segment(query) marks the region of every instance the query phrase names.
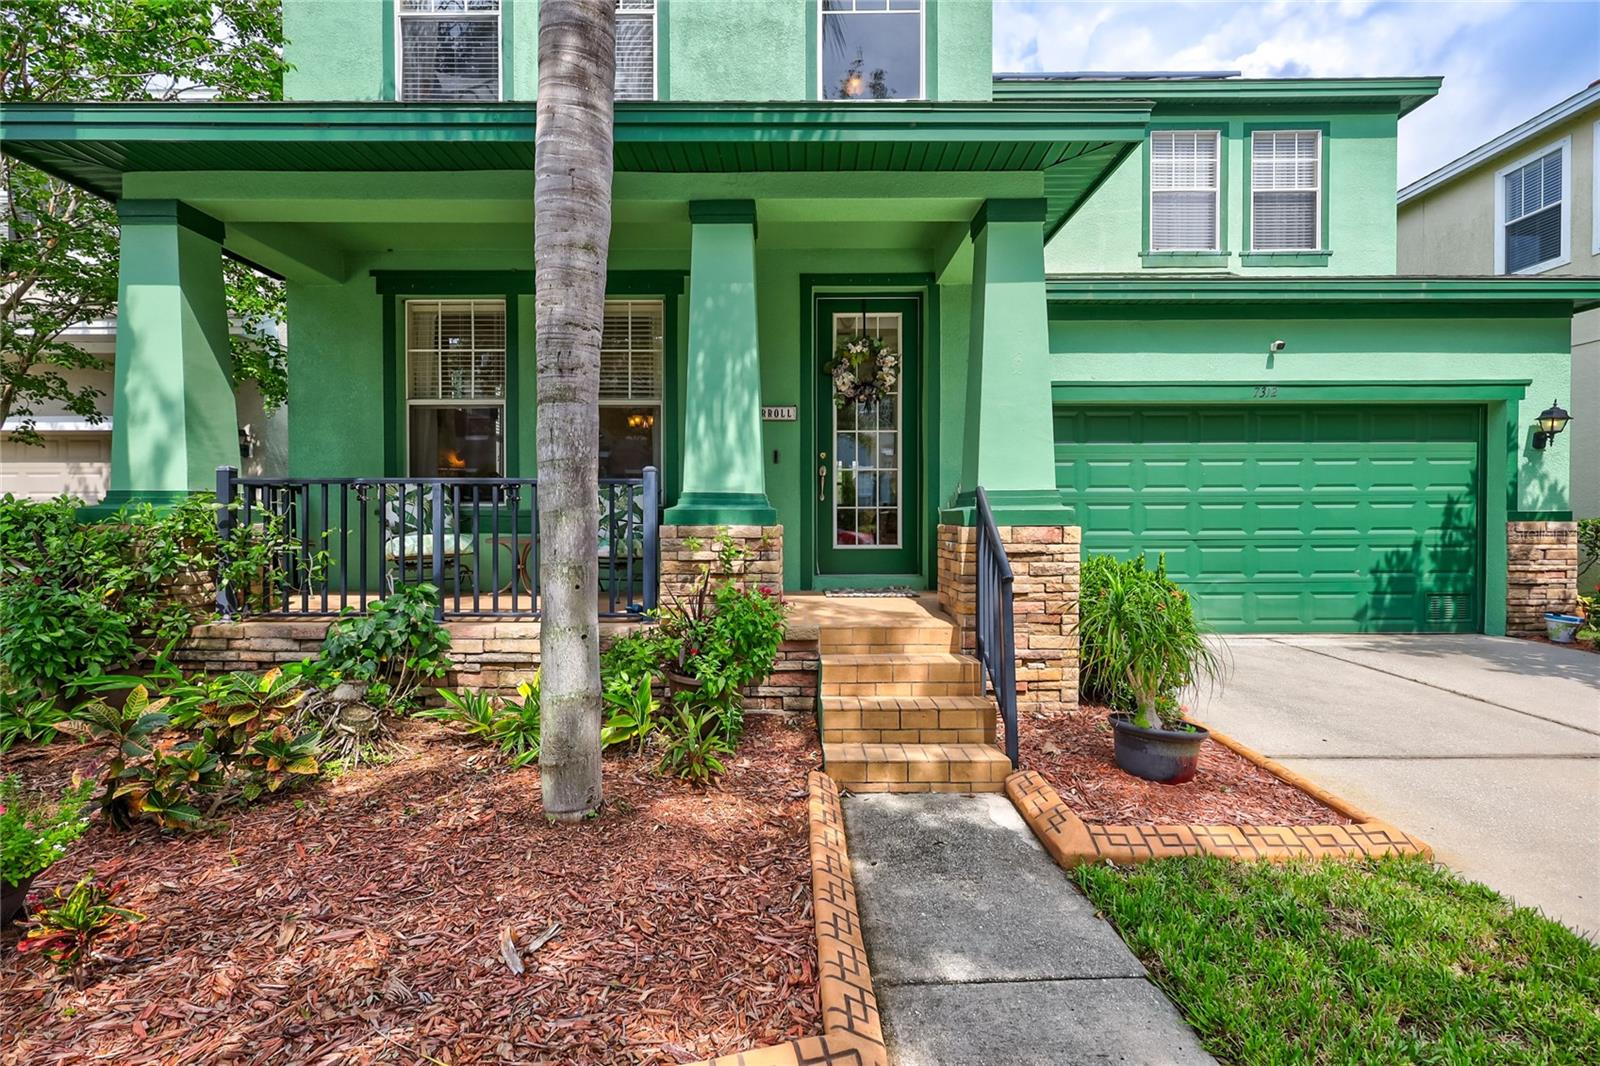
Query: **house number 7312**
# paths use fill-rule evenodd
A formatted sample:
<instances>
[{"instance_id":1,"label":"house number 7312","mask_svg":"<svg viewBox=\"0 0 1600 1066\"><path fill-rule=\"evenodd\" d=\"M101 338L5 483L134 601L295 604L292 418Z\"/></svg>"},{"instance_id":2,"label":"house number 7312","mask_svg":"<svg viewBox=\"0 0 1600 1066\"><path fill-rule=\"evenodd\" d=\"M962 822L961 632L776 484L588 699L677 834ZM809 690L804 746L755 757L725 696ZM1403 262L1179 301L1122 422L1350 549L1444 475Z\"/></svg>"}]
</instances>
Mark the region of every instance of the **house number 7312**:
<instances>
[{"instance_id":1,"label":"house number 7312","mask_svg":"<svg viewBox=\"0 0 1600 1066\"><path fill-rule=\"evenodd\" d=\"M1274 385L1257 385L1253 387L1253 398L1276 398L1278 394L1278 386Z\"/></svg>"}]
</instances>

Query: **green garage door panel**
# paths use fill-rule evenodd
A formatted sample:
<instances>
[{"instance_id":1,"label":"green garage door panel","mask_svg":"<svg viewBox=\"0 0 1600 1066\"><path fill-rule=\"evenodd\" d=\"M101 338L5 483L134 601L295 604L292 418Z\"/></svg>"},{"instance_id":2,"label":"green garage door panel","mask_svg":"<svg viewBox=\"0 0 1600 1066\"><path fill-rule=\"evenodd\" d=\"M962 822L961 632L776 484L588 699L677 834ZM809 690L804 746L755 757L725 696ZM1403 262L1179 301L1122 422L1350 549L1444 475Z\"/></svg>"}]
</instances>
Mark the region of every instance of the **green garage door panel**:
<instances>
[{"instance_id":1,"label":"green garage door panel","mask_svg":"<svg viewBox=\"0 0 1600 1066\"><path fill-rule=\"evenodd\" d=\"M1170 574L1192 592L1203 616L1219 630L1268 632L1473 631L1480 629L1480 514L1482 409L1473 407L1325 406L1259 408L1058 407L1055 426L1058 485L1080 519L1085 553L1165 555Z\"/></svg>"}]
</instances>

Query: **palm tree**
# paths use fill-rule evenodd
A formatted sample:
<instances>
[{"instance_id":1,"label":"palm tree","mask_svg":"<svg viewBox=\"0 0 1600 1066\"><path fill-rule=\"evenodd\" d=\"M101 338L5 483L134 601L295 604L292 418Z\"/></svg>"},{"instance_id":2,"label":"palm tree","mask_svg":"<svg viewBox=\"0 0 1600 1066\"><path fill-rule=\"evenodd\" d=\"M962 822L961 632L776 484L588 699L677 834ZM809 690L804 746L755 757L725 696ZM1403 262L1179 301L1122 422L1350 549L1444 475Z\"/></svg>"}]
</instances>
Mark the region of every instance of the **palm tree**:
<instances>
[{"instance_id":1,"label":"palm tree","mask_svg":"<svg viewBox=\"0 0 1600 1066\"><path fill-rule=\"evenodd\" d=\"M553 820L575 821L596 810L602 801L597 546L599 354L604 305L612 198L615 0L543 0L540 10L535 186L538 507L541 537L542 663L541 780L544 811Z\"/></svg>"}]
</instances>

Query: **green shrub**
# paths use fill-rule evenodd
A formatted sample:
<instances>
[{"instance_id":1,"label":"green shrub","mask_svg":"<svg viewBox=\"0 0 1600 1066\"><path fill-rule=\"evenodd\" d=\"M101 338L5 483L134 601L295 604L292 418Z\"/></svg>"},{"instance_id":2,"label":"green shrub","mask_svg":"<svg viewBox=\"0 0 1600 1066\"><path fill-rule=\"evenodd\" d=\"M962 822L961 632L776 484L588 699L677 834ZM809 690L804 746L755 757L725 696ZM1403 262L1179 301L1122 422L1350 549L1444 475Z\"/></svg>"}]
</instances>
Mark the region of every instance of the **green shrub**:
<instances>
[{"instance_id":1,"label":"green shrub","mask_svg":"<svg viewBox=\"0 0 1600 1066\"><path fill-rule=\"evenodd\" d=\"M0 679L0 754L5 754L17 743L36 744L49 744L57 736L57 726L68 718L68 712L55 698L41 694L35 689L13 688L5 680Z\"/></svg>"},{"instance_id":2,"label":"green shrub","mask_svg":"<svg viewBox=\"0 0 1600 1066\"><path fill-rule=\"evenodd\" d=\"M674 776L693 785L706 786L724 774L726 769L722 759L733 752L733 745L724 737L722 724L714 711L694 711L687 707L679 707L676 715L667 719L663 727L667 745L657 769L659 773Z\"/></svg>"},{"instance_id":3,"label":"green shrub","mask_svg":"<svg viewBox=\"0 0 1600 1066\"><path fill-rule=\"evenodd\" d=\"M445 706L418 712L417 717L427 718L451 725L474 741L497 748L512 768L522 768L539 759L541 718L540 676L537 671L531 681L518 686L518 699L511 699L471 690L437 690Z\"/></svg>"},{"instance_id":4,"label":"green shrub","mask_svg":"<svg viewBox=\"0 0 1600 1066\"><path fill-rule=\"evenodd\" d=\"M78 523L76 503L65 498L43 503L0 497L0 662L14 685L35 687L45 693L72 692L81 679L142 664L161 649L186 636L193 625L212 614L213 606L178 579L215 573L222 543L216 527L216 506L211 495L197 494L165 510L146 504L124 509L106 523ZM225 546L229 564L221 580L237 590L268 596L275 586L275 561L296 547L279 522L237 527Z\"/></svg>"},{"instance_id":5,"label":"green shrub","mask_svg":"<svg viewBox=\"0 0 1600 1066\"><path fill-rule=\"evenodd\" d=\"M260 676L240 671L204 682L186 681L177 686L185 702L193 701L191 727L178 727L170 713L175 705L167 696L153 698L144 684L133 686L118 705L100 699L87 704L62 728L103 744L105 751L99 771L101 790L99 808L113 825L125 828L138 820L150 820L165 829L194 829L224 801L252 802L262 794L319 776L322 768L317 757L319 736L302 709L306 693L297 677L275 668Z\"/></svg>"},{"instance_id":6,"label":"green shrub","mask_svg":"<svg viewBox=\"0 0 1600 1066\"><path fill-rule=\"evenodd\" d=\"M94 784L84 781L79 787L68 789L55 801L24 792L20 776L9 775L0 779L0 875L7 883L18 884L44 870L64 855L68 845L77 840L87 828L88 815L85 809Z\"/></svg>"},{"instance_id":7,"label":"green shrub","mask_svg":"<svg viewBox=\"0 0 1600 1066\"><path fill-rule=\"evenodd\" d=\"M1581 562L1580 577L1585 574L1593 567L1600 563L1600 516L1577 520L1577 538Z\"/></svg>"},{"instance_id":8,"label":"green shrub","mask_svg":"<svg viewBox=\"0 0 1600 1066\"><path fill-rule=\"evenodd\" d=\"M1205 630L1195 616L1189 595L1167 577L1163 556L1152 571L1141 557L1126 562L1107 555L1094 555L1083 561L1080 601L1080 682L1085 699L1104 703L1116 711L1134 713L1136 723L1150 729L1160 724L1175 725L1182 716L1175 700L1185 687L1218 677L1223 666L1218 655L1205 641Z\"/></svg>"},{"instance_id":9,"label":"green shrub","mask_svg":"<svg viewBox=\"0 0 1600 1066\"><path fill-rule=\"evenodd\" d=\"M397 588L362 614L348 608L328 629L317 663L311 668L314 673L324 672L327 679L363 685L367 702L377 707L387 707L402 713L413 708L423 682L442 679L452 664L448 654L451 639L446 629L435 620L438 589L425 583Z\"/></svg>"},{"instance_id":10,"label":"green shrub","mask_svg":"<svg viewBox=\"0 0 1600 1066\"><path fill-rule=\"evenodd\" d=\"M656 715L661 706L653 691L653 675L647 671L635 674L619 673L603 677L603 697L607 716L602 725L601 740L603 748L631 744L639 751L660 723Z\"/></svg>"}]
</instances>

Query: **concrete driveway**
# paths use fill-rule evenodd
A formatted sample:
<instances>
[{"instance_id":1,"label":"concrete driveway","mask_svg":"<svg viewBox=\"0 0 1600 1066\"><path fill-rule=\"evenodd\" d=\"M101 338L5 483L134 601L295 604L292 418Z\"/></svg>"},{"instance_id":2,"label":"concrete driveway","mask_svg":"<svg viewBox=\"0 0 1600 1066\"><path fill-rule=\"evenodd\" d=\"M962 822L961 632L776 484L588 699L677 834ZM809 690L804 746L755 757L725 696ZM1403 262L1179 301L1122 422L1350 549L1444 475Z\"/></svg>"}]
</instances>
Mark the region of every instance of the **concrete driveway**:
<instances>
[{"instance_id":1,"label":"concrete driveway","mask_svg":"<svg viewBox=\"0 0 1600 1066\"><path fill-rule=\"evenodd\" d=\"M1223 685L1196 698L1197 717L1431 843L1441 862L1595 938L1600 935L1600 655L1519 640L1478 636L1329 636L1227 637L1232 669Z\"/></svg>"}]
</instances>

